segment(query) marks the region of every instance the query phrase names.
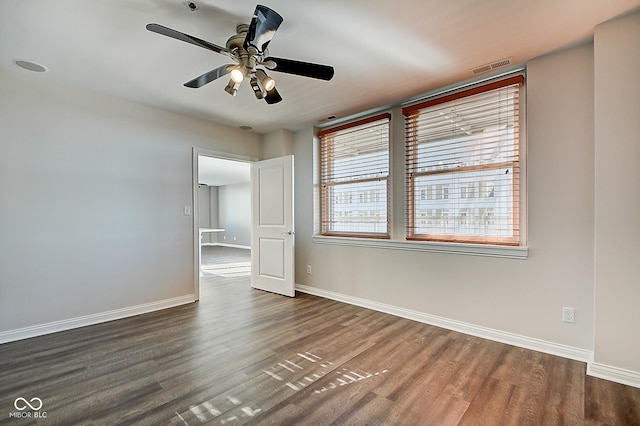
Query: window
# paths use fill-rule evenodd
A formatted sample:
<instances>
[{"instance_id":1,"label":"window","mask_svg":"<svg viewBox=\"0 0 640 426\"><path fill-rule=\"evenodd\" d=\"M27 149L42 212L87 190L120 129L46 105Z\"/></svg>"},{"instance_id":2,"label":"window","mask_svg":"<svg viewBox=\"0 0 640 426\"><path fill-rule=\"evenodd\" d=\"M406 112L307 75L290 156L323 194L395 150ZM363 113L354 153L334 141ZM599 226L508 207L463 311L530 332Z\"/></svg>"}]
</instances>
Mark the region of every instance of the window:
<instances>
[{"instance_id":1,"label":"window","mask_svg":"<svg viewBox=\"0 0 640 426\"><path fill-rule=\"evenodd\" d=\"M320 131L320 185L321 235L380 238L389 238L389 128L390 114L382 114L340 126ZM337 199L347 199L348 206L333 201Z\"/></svg>"},{"instance_id":2,"label":"window","mask_svg":"<svg viewBox=\"0 0 640 426\"><path fill-rule=\"evenodd\" d=\"M524 80L522 76L515 76L403 108L405 118L407 239L414 240L509 245L520 245L519 115L519 93ZM420 212L435 208L438 221L422 221ZM432 186L436 188L436 199L422 196L423 188Z\"/></svg>"}]
</instances>

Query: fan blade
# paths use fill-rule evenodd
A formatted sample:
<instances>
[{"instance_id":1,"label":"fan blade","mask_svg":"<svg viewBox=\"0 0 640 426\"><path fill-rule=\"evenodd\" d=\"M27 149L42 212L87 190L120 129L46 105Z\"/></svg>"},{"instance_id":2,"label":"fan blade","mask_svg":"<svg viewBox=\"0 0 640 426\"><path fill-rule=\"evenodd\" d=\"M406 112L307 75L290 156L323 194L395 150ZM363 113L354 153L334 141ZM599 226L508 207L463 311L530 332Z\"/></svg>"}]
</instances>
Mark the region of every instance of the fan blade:
<instances>
[{"instance_id":1,"label":"fan blade","mask_svg":"<svg viewBox=\"0 0 640 426\"><path fill-rule=\"evenodd\" d=\"M265 101L269 104L274 104L279 102L283 100L282 98L275 87L271 90L266 92Z\"/></svg>"},{"instance_id":2,"label":"fan blade","mask_svg":"<svg viewBox=\"0 0 640 426\"><path fill-rule=\"evenodd\" d=\"M200 39L166 27L153 23L147 25L146 28L150 31L182 41L228 56L233 58L232 52L222 47Z\"/></svg>"},{"instance_id":3,"label":"fan blade","mask_svg":"<svg viewBox=\"0 0 640 426\"><path fill-rule=\"evenodd\" d=\"M203 86L229 73L230 69L233 65L223 65L200 76L184 84L185 87L194 88L198 88Z\"/></svg>"},{"instance_id":4,"label":"fan blade","mask_svg":"<svg viewBox=\"0 0 640 426\"><path fill-rule=\"evenodd\" d=\"M247 50L249 46L255 47L259 53L263 53L279 27L283 20L283 18L276 12L265 6L257 5L250 24L244 43L245 50Z\"/></svg>"},{"instance_id":5,"label":"fan blade","mask_svg":"<svg viewBox=\"0 0 640 426\"><path fill-rule=\"evenodd\" d=\"M334 77L334 69L330 66L310 63L274 57L268 57L264 59L263 64L268 68L275 71L292 74L329 81Z\"/></svg>"}]
</instances>

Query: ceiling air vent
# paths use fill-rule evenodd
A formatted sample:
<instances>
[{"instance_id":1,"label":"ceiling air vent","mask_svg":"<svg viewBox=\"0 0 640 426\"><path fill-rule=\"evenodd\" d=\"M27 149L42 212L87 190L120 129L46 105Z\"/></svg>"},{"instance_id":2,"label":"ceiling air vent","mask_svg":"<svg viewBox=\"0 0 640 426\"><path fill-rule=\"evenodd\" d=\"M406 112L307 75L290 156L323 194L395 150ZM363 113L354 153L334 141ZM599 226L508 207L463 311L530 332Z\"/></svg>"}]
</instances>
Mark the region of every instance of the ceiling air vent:
<instances>
[{"instance_id":1,"label":"ceiling air vent","mask_svg":"<svg viewBox=\"0 0 640 426\"><path fill-rule=\"evenodd\" d=\"M475 75L480 74L495 70L504 67L509 66L513 64L513 60L512 56L507 58L501 59L490 63L473 68L472 71Z\"/></svg>"}]
</instances>

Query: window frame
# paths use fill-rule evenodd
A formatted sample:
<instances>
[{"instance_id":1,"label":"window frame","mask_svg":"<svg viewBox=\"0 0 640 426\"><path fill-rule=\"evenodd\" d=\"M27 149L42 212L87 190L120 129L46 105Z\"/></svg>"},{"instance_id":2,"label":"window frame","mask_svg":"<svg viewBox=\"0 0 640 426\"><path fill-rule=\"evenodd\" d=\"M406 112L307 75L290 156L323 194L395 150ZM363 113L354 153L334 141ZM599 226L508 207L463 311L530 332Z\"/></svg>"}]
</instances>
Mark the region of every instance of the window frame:
<instances>
[{"instance_id":1,"label":"window frame","mask_svg":"<svg viewBox=\"0 0 640 426\"><path fill-rule=\"evenodd\" d=\"M375 239L387 240L391 238L391 135L391 126L392 116L390 112L385 112L374 115L318 131L319 146L319 235L326 237ZM350 183L363 183L377 181L385 181L386 187L386 232L378 232L337 231L325 229L326 224L330 223L331 207L334 204L328 187L333 187L349 183L328 183L324 175L325 171L330 170L331 166L327 164L330 160L327 156L327 146L331 136L337 133L383 120L388 129L387 140L387 175L383 177L357 179ZM354 194L348 193L349 204L360 204L358 201L364 198L377 200L380 195L376 193L374 197L369 192L366 196L362 190ZM375 215L370 217L379 217Z\"/></svg>"},{"instance_id":2,"label":"window frame","mask_svg":"<svg viewBox=\"0 0 640 426\"><path fill-rule=\"evenodd\" d=\"M523 216L521 213L524 206L524 182L523 173L524 155L522 155L524 144L524 74L518 74L482 83L451 93L447 93L404 107L402 111L405 118L405 161L407 165L405 172L405 238L410 241L455 243L466 244L483 244L503 246L522 246L526 244ZM415 133L416 120L420 112L432 107L467 98L472 96L516 85L518 89L519 102L516 119L519 124L515 160L504 164L492 164L485 169L498 169L503 166L513 167L512 180L512 190L514 194L512 202L511 224L511 231L514 235L510 237L490 236L442 233L416 233L416 224L418 220L416 208L417 201L416 188L420 188L416 183L417 179L423 176L438 174L455 176L460 170L452 168L444 171L428 172L417 172L409 166L417 164L416 160L419 143L418 137ZM481 185L478 185L478 192L473 191L473 197L481 197ZM465 167L472 171L477 167ZM446 183L438 184L444 188ZM466 198L470 198L465 190Z\"/></svg>"}]
</instances>

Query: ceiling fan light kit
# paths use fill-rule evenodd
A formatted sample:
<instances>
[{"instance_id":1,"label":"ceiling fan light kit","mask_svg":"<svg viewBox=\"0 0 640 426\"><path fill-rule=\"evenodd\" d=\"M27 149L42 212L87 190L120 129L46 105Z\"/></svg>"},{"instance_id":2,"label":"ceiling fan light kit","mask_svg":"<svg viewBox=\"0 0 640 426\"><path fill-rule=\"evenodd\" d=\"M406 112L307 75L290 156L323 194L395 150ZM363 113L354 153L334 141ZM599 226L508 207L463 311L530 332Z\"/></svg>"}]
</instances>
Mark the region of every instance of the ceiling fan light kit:
<instances>
[{"instance_id":1,"label":"ceiling fan light kit","mask_svg":"<svg viewBox=\"0 0 640 426\"><path fill-rule=\"evenodd\" d=\"M275 80L267 75L262 69L257 69L256 72L256 76L259 80L263 87L266 92L270 91L275 88Z\"/></svg>"},{"instance_id":2,"label":"ceiling fan light kit","mask_svg":"<svg viewBox=\"0 0 640 426\"><path fill-rule=\"evenodd\" d=\"M239 88L240 84L233 81L233 79L230 79L229 83L227 85L224 90L232 96L235 96L237 93L237 89Z\"/></svg>"},{"instance_id":3,"label":"ceiling fan light kit","mask_svg":"<svg viewBox=\"0 0 640 426\"><path fill-rule=\"evenodd\" d=\"M236 67L230 70L230 77L233 82L237 83L241 83L244 79L246 73L246 69L243 67Z\"/></svg>"},{"instance_id":4,"label":"ceiling fan light kit","mask_svg":"<svg viewBox=\"0 0 640 426\"><path fill-rule=\"evenodd\" d=\"M187 34L153 23L146 26L147 30L204 48L229 57L234 60L235 64L224 65L199 76L183 85L190 88L198 88L230 73L230 80L224 90L233 96L237 95L237 91L244 79L249 79L250 85L257 99L264 99L270 105L283 100L276 88L275 80L269 76L263 68L273 71L329 81L333 78L334 70L331 66L316 64L269 56L267 48L276 31L284 20L278 13L263 5L257 5L249 25L241 24L236 27L236 33L227 40L225 48Z\"/></svg>"}]
</instances>

